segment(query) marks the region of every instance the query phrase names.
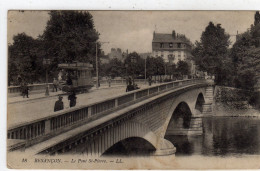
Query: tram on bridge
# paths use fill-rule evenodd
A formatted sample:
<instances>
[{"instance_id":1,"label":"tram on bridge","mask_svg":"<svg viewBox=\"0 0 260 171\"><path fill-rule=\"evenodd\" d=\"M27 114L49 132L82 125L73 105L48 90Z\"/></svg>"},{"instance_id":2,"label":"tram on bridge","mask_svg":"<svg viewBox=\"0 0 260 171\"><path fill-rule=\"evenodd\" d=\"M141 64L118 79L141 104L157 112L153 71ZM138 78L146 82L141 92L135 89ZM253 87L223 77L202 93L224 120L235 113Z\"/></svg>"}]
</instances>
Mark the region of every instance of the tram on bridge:
<instances>
[{"instance_id":1,"label":"tram on bridge","mask_svg":"<svg viewBox=\"0 0 260 171\"><path fill-rule=\"evenodd\" d=\"M76 62L70 63L66 63L58 64L58 68L62 69L63 72L65 72L65 79L62 80L62 78L59 79L59 87L62 91L67 92L73 92L73 91L78 93L81 92L87 92L90 88L94 86L94 81L93 83L92 75L93 65L88 63L84 63L75 61Z\"/></svg>"}]
</instances>

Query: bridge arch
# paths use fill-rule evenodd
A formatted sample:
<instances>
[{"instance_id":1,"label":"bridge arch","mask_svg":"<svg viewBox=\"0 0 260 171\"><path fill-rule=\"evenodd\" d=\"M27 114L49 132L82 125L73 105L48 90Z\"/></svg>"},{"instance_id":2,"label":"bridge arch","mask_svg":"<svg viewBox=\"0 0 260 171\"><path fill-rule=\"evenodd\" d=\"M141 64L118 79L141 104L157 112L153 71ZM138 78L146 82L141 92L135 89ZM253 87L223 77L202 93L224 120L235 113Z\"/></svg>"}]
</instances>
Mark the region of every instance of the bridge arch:
<instances>
[{"instance_id":1,"label":"bridge arch","mask_svg":"<svg viewBox=\"0 0 260 171\"><path fill-rule=\"evenodd\" d=\"M192 116L192 113L190 108L188 104L187 103L182 101L178 104L173 112L171 118L169 123L168 121L168 125L166 131L167 132L175 132L181 129L186 129L190 128L190 124Z\"/></svg>"},{"instance_id":2,"label":"bridge arch","mask_svg":"<svg viewBox=\"0 0 260 171\"><path fill-rule=\"evenodd\" d=\"M197 99L195 105L195 109L199 111L201 114L203 110L203 104L205 103L205 99L203 93L199 93L199 96L198 94Z\"/></svg>"},{"instance_id":3,"label":"bridge arch","mask_svg":"<svg viewBox=\"0 0 260 171\"><path fill-rule=\"evenodd\" d=\"M181 94L182 95L175 96L171 103L171 106L168 111L167 116L165 116L165 121L160 130L160 136L161 138L165 138L166 132L169 133L168 131L171 125L175 125L171 123L173 121L174 115L176 108L177 110L178 105L182 104L183 107L185 102L186 109L190 110L187 110L188 114L189 117L185 118L187 122L183 123L182 121L182 127L181 127L183 134L188 133L186 134L191 134L192 131L190 131L186 129L189 125L190 128L194 127L194 124L198 124L201 122L198 118L202 116L203 102L204 104L206 100L205 95L205 89L206 88L202 87L197 89L191 90ZM181 125L181 121L179 121L179 126ZM185 124L186 128L185 128L183 124ZM197 132L201 132L201 129L200 131Z\"/></svg>"},{"instance_id":4,"label":"bridge arch","mask_svg":"<svg viewBox=\"0 0 260 171\"><path fill-rule=\"evenodd\" d=\"M129 156L134 155L149 155L155 152L156 150L156 149L150 142L145 139L141 137L131 137L122 140L116 143L106 150L102 155L105 156L112 156L125 155Z\"/></svg>"},{"instance_id":5,"label":"bridge arch","mask_svg":"<svg viewBox=\"0 0 260 171\"><path fill-rule=\"evenodd\" d=\"M121 143L125 141L138 139L139 140L145 142L147 142L147 144L150 144L151 149L156 149L158 142L158 137L148 128L141 124L137 122L124 122L117 126L114 126L111 131L112 132L117 132L117 136L113 136L113 138L112 143L102 149L99 152L101 155L118 143ZM106 133L102 136L111 136L110 134L106 135Z\"/></svg>"}]
</instances>

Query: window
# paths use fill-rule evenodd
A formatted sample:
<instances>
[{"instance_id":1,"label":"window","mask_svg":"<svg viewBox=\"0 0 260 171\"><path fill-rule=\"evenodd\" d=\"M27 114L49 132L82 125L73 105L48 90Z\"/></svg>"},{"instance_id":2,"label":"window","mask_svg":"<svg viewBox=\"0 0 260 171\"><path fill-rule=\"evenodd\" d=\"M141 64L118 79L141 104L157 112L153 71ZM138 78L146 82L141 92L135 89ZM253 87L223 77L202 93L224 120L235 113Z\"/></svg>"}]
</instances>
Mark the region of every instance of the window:
<instances>
[{"instance_id":1,"label":"window","mask_svg":"<svg viewBox=\"0 0 260 171\"><path fill-rule=\"evenodd\" d=\"M164 44L162 43L160 43L160 48L164 48Z\"/></svg>"},{"instance_id":2,"label":"window","mask_svg":"<svg viewBox=\"0 0 260 171\"><path fill-rule=\"evenodd\" d=\"M174 55L173 54L169 54L168 57L169 60L174 60Z\"/></svg>"},{"instance_id":3,"label":"window","mask_svg":"<svg viewBox=\"0 0 260 171\"><path fill-rule=\"evenodd\" d=\"M181 43L177 43L177 47L180 48L181 48Z\"/></svg>"},{"instance_id":4,"label":"window","mask_svg":"<svg viewBox=\"0 0 260 171\"><path fill-rule=\"evenodd\" d=\"M173 43L169 43L169 47L172 48L173 48Z\"/></svg>"},{"instance_id":5,"label":"window","mask_svg":"<svg viewBox=\"0 0 260 171\"><path fill-rule=\"evenodd\" d=\"M185 48L186 46L184 43L183 47Z\"/></svg>"}]
</instances>

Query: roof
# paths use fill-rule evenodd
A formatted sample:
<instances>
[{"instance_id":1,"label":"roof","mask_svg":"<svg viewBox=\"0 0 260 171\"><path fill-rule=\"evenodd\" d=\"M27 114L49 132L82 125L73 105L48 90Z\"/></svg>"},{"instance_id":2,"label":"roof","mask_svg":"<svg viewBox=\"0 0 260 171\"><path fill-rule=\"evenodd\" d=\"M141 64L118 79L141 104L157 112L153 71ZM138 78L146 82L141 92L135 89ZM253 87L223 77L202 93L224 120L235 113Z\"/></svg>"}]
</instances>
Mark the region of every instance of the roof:
<instances>
[{"instance_id":1,"label":"roof","mask_svg":"<svg viewBox=\"0 0 260 171\"><path fill-rule=\"evenodd\" d=\"M184 42L188 43L190 42L184 35L180 35L177 37L176 35L176 38L173 38L172 34L156 33L154 33L153 38L153 42Z\"/></svg>"}]
</instances>

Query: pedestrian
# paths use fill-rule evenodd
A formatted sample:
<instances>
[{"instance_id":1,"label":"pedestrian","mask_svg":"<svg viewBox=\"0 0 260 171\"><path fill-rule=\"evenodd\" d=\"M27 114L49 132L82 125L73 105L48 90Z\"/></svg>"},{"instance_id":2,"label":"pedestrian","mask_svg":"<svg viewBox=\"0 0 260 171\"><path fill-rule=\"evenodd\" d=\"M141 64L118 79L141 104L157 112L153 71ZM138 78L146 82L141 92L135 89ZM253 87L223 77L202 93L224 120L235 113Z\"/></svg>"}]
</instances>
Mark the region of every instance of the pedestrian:
<instances>
[{"instance_id":1,"label":"pedestrian","mask_svg":"<svg viewBox=\"0 0 260 171\"><path fill-rule=\"evenodd\" d=\"M152 79L150 75L148 78L149 85L150 87L152 83Z\"/></svg>"},{"instance_id":2,"label":"pedestrian","mask_svg":"<svg viewBox=\"0 0 260 171\"><path fill-rule=\"evenodd\" d=\"M98 78L98 87L100 87L100 80Z\"/></svg>"},{"instance_id":3,"label":"pedestrian","mask_svg":"<svg viewBox=\"0 0 260 171\"><path fill-rule=\"evenodd\" d=\"M63 97L59 95L58 98L59 99L55 102L54 111L55 112L61 110L65 109L64 108L63 100L62 102Z\"/></svg>"},{"instance_id":4,"label":"pedestrian","mask_svg":"<svg viewBox=\"0 0 260 171\"><path fill-rule=\"evenodd\" d=\"M55 79L57 78L54 78L53 83L53 93L55 89L56 91L57 93L58 82L59 81Z\"/></svg>"},{"instance_id":5,"label":"pedestrian","mask_svg":"<svg viewBox=\"0 0 260 171\"><path fill-rule=\"evenodd\" d=\"M21 89L23 98L26 96L28 98L29 98L28 93L29 95L29 89L27 83L23 82L21 85Z\"/></svg>"},{"instance_id":6,"label":"pedestrian","mask_svg":"<svg viewBox=\"0 0 260 171\"><path fill-rule=\"evenodd\" d=\"M109 87L111 87L111 77L109 75L108 80Z\"/></svg>"},{"instance_id":7,"label":"pedestrian","mask_svg":"<svg viewBox=\"0 0 260 171\"><path fill-rule=\"evenodd\" d=\"M20 75L18 75L17 80L18 85L21 85L22 83L22 79Z\"/></svg>"},{"instance_id":8,"label":"pedestrian","mask_svg":"<svg viewBox=\"0 0 260 171\"><path fill-rule=\"evenodd\" d=\"M131 84L133 83L131 82L130 81L128 86L127 84L126 91L127 92L131 91L135 89L135 86Z\"/></svg>"},{"instance_id":9,"label":"pedestrian","mask_svg":"<svg viewBox=\"0 0 260 171\"><path fill-rule=\"evenodd\" d=\"M70 107L74 107L76 104L76 99L77 99L75 91L74 91L68 96L68 100L70 100Z\"/></svg>"},{"instance_id":10,"label":"pedestrian","mask_svg":"<svg viewBox=\"0 0 260 171\"><path fill-rule=\"evenodd\" d=\"M129 85L132 85L132 79L129 75Z\"/></svg>"}]
</instances>

